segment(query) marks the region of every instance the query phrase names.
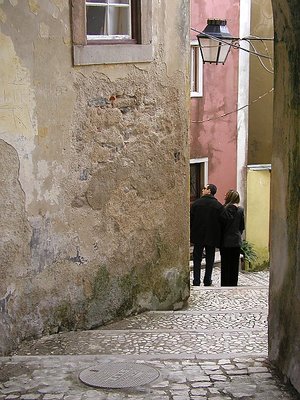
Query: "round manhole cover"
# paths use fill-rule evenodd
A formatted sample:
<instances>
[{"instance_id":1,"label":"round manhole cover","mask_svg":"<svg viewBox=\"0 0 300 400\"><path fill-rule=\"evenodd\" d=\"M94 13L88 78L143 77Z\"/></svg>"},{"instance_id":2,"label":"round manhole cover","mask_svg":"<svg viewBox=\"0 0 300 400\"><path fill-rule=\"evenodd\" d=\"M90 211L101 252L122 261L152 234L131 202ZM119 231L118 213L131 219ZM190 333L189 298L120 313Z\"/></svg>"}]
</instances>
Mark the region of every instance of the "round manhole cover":
<instances>
[{"instance_id":1,"label":"round manhole cover","mask_svg":"<svg viewBox=\"0 0 300 400\"><path fill-rule=\"evenodd\" d=\"M79 375L79 379L84 383L90 386L105 388L128 388L148 384L159 377L159 372L154 368L147 365L141 364L118 362L114 363L100 363L82 371Z\"/></svg>"}]
</instances>

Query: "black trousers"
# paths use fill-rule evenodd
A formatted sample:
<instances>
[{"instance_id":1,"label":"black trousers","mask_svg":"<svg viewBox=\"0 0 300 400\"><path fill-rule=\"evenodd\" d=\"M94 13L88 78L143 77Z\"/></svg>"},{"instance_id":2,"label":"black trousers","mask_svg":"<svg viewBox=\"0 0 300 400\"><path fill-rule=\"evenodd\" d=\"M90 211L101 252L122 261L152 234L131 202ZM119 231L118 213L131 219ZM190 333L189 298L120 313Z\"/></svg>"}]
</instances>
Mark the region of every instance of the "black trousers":
<instances>
[{"instance_id":1,"label":"black trousers","mask_svg":"<svg viewBox=\"0 0 300 400\"><path fill-rule=\"evenodd\" d=\"M221 286L237 286L238 282L239 265L240 253L240 247L220 247L221 263Z\"/></svg>"},{"instance_id":2,"label":"black trousers","mask_svg":"<svg viewBox=\"0 0 300 400\"><path fill-rule=\"evenodd\" d=\"M205 286L210 286L212 282L211 278L212 274L215 256L215 247L199 244L194 244L193 255L193 285L199 286L201 281L201 263L203 256L203 251L205 248L205 257L206 261L205 274L203 282Z\"/></svg>"}]
</instances>

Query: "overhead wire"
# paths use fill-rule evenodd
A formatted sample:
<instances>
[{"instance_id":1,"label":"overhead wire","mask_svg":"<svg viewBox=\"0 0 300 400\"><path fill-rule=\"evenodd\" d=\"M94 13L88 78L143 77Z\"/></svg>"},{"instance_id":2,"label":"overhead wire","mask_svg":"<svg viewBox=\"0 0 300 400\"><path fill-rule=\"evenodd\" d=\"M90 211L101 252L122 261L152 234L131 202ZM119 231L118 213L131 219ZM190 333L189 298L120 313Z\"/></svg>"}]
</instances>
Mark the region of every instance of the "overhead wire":
<instances>
[{"instance_id":1,"label":"overhead wire","mask_svg":"<svg viewBox=\"0 0 300 400\"><path fill-rule=\"evenodd\" d=\"M274 88L271 88L270 90L261 95L255 99L251 101L247 104L236 109L225 113L219 116L209 118L204 120L200 120L198 121L192 120L191 123L202 123L219 119L224 117L242 110L243 109L250 106L251 105L263 98L274 90Z\"/></svg>"},{"instance_id":2,"label":"overhead wire","mask_svg":"<svg viewBox=\"0 0 300 400\"><path fill-rule=\"evenodd\" d=\"M261 57L257 51L254 45L251 41L251 39L244 38L243 40L246 40L249 44L254 50L254 54L256 54L259 61L262 67L268 72L272 74L274 74L273 61L272 63L273 59L272 57L269 57L269 61L270 63L271 69L268 68L263 61ZM269 53L268 49L263 39L255 39L257 40L261 40L265 47L265 51L266 51L268 55Z\"/></svg>"}]
</instances>

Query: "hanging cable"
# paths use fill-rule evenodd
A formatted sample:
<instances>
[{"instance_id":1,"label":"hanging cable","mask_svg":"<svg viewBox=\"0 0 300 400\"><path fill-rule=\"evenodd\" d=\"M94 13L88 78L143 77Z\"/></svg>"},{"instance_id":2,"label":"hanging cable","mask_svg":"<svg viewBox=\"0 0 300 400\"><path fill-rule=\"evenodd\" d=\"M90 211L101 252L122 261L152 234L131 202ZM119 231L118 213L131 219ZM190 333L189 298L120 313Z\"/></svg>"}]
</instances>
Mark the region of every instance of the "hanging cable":
<instances>
[{"instance_id":1,"label":"hanging cable","mask_svg":"<svg viewBox=\"0 0 300 400\"><path fill-rule=\"evenodd\" d=\"M267 92L253 100L249 103L234 110L223 114L219 116L209 118L209 119L202 120L198 121L193 121L192 119L191 123L202 123L219 119L229 115L237 112L249 106L263 98L274 90L274 88L272 88Z\"/></svg>"},{"instance_id":2,"label":"hanging cable","mask_svg":"<svg viewBox=\"0 0 300 400\"><path fill-rule=\"evenodd\" d=\"M272 69L271 70L266 66L256 49L254 45L251 41L252 40L244 39L245 40L249 43L249 44L254 50L255 54L257 54L257 57L262 67L268 72L272 74L274 74L273 64L272 61L272 57L269 58L269 61ZM263 39L262 42L265 46L265 51L269 54L268 49L264 42L263 43Z\"/></svg>"}]
</instances>

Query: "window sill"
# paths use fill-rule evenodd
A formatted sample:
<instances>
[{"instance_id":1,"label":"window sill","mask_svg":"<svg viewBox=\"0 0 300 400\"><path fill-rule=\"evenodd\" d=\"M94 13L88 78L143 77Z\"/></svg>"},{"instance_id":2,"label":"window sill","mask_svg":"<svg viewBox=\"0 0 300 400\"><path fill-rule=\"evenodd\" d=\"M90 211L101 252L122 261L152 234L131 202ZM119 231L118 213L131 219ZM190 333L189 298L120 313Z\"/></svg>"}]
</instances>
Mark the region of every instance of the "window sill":
<instances>
[{"instance_id":1,"label":"window sill","mask_svg":"<svg viewBox=\"0 0 300 400\"><path fill-rule=\"evenodd\" d=\"M73 45L73 58L75 66L83 65L104 64L138 63L141 62L149 62L153 61L153 52L152 45L123 44L121 45L97 45L94 44L90 45Z\"/></svg>"},{"instance_id":2,"label":"window sill","mask_svg":"<svg viewBox=\"0 0 300 400\"><path fill-rule=\"evenodd\" d=\"M195 92L191 92L190 97L193 98L199 98L203 97L203 94Z\"/></svg>"}]
</instances>

